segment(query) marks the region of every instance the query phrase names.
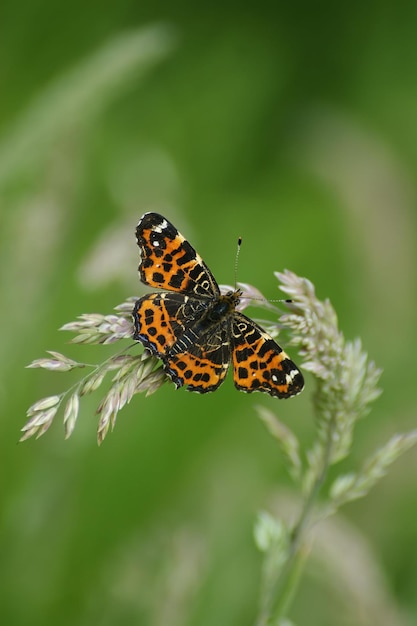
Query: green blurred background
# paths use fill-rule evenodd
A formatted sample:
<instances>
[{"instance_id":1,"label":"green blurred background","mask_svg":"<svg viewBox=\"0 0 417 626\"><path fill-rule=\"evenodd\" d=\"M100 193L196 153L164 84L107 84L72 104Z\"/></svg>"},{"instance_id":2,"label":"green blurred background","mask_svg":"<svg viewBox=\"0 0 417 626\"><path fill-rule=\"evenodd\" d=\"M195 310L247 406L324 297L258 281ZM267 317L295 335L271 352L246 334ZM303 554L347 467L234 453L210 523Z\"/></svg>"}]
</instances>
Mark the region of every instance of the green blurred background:
<instances>
[{"instance_id":1,"label":"green blurred background","mask_svg":"<svg viewBox=\"0 0 417 626\"><path fill-rule=\"evenodd\" d=\"M262 560L253 543L253 526L257 511L265 508L284 516L299 504L275 445L254 412L257 402L276 411L308 447L314 434L310 397L315 383L308 375L305 393L290 403L236 392L230 379L213 395L188 394L167 384L149 399L139 396L120 414L115 431L97 448L95 409L101 395L85 398L74 435L65 442L60 418L43 438L16 446L28 406L40 398L67 389L73 376L23 368L50 348L87 362L99 362L115 348L68 346L57 328L84 312L108 312L128 296L144 293L137 276L138 254L133 229L145 210L159 210L175 223L202 254L220 283L233 283L236 237L243 236L238 280L254 284L269 298L279 298L273 271L288 268L314 281L319 296L331 298L347 337L361 336L366 350L383 370L383 394L366 420L357 426L354 453L342 470L354 468L393 434L416 427L416 344L417 4L409 2L258 2L253 5L226 0L220 3L104 1L100 2L2 1L0 11L0 53L1 449L0 621L9 625L58 625L247 626L255 622ZM414 449L394 465L390 473L366 499L352 504L320 530L303 582L290 614L298 625L417 625L417 453Z\"/></svg>"}]
</instances>

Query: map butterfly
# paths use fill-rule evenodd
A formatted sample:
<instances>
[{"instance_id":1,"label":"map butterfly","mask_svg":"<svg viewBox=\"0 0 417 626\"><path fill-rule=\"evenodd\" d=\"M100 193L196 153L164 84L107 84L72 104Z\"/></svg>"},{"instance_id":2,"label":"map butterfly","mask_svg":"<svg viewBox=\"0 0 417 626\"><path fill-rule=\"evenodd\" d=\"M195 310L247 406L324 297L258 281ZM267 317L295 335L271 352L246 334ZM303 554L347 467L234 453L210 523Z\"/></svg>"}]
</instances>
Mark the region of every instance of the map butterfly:
<instances>
[{"instance_id":1,"label":"map butterfly","mask_svg":"<svg viewBox=\"0 0 417 626\"><path fill-rule=\"evenodd\" d=\"M136 230L137 241L141 254L141 262L138 269L142 282L161 291L145 295L136 302L133 313L135 331L134 339L139 341L154 355L162 360L166 372L178 388L185 385L188 390L203 393L216 390L223 381L232 362L234 383L237 389L247 392L260 391L279 398L288 398L297 394L303 389L304 381L301 372L277 343L255 322L236 309L243 292L237 289L222 295L215 279L203 260L190 244L167 219L156 213L147 213L142 216Z\"/></svg>"}]
</instances>

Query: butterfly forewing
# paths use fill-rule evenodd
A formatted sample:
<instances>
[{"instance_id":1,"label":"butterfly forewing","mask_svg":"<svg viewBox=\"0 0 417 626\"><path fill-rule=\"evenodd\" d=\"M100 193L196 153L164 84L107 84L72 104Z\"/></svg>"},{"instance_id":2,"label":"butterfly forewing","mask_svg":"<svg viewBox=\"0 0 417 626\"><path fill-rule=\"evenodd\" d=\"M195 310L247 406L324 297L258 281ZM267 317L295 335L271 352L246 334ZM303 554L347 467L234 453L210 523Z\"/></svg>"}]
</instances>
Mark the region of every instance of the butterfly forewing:
<instances>
[{"instance_id":1,"label":"butterfly forewing","mask_svg":"<svg viewBox=\"0 0 417 626\"><path fill-rule=\"evenodd\" d=\"M251 319L236 311L233 316L232 329L232 355L234 379L235 386L240 390L247 392L260 391L268 393L279 398L288 398L300 392L304 385L303 376L297 367L277 343Z\"/></svg>"},{"instance_id":2,"label":"butterfly forewing","mask_svg":"<svg viewBox=\"0 0 417 626\"><path fill-rule=\"evenodd\" d=\"M141 262L139 266L139 271L142 282L150 286L200 297L217 297L219 293L218 285L210 271L199 255L189 243L167 219L156 213L146 213L141 219L136 230L137 241L141 252Z\"/></svg>"}]
</instances>

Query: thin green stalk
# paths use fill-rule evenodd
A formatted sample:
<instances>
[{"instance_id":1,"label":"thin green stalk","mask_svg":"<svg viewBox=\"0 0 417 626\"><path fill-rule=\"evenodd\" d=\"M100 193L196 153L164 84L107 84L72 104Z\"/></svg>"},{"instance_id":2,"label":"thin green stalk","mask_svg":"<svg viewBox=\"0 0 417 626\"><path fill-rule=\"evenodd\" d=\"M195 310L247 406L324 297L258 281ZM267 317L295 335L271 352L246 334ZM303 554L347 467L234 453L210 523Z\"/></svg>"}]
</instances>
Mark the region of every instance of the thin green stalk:
<instances>
[{"instance_id":1,"label":"thin green stalk","mask_svg":"<svg viewBox=\"0 0 417 626\"><path fill-rule=\"evenodd\" d=\"M291 534L288 558L279 578L274 602L271 608L271 617L267 623L274 624L287 615L298 586L309 549L307 539L307 533L313 522L313 511L322 486L326 478L331 459L333 436L335 428L335 417L330 421L323 453L323 459L322 466L305 500L298 520Z\"/></svg>"}]
</instances>

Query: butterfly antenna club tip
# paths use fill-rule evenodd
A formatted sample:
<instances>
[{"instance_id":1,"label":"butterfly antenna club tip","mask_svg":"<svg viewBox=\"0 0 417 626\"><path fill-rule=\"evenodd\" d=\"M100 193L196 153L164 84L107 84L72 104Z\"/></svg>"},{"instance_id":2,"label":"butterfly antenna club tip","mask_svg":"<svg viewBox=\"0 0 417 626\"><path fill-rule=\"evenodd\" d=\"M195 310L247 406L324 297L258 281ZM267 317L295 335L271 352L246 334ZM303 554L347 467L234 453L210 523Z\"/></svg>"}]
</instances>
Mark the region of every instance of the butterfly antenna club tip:
<instances>
[{"instance_id":1,"label":"butterfly antenna club tip","mask_svg":"<svg viewBox=\"0 0 417 626\"><path fill-rule=\"evenodd\" d=\"M238 238L237 245L236 258L235 256L234 280L235 288L236 290L237 282L237 277L238 261L241 247L242 243L242 237L240 236Z\"/></svg>"}]
</instances>

